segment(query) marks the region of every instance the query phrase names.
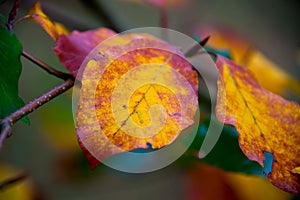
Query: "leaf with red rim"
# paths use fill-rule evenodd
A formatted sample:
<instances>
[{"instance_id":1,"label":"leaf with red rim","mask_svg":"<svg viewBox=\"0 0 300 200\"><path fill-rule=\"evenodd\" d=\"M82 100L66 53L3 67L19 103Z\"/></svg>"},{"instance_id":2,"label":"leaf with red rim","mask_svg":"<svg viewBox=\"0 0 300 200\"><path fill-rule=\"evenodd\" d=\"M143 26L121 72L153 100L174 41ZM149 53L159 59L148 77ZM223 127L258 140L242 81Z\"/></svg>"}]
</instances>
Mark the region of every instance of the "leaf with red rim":
<instances>
[{"instance_id":1,"label":"leaf with red rim","mask_svg":"<svg viewBox=\"0 0 300 200\"><path fill-rule=\"evenodd\" d=\"M102 160L118 153L129 151L139 148L148 148L150 143L153 149L161 148L173 142L184 128L186 128L194 123L194 118L197 107L197 89L198 81L196 72L192 70L191 66L184 58L177 48L148 34L125 34L112 39L99 47L97 47L99 58L92 57L87 63L81 82L82 88L81 88L76 119L77 123L77 134L82 148L92 167L96 166L95 158ZM161 119L161 112L151 113L151 109L158 104L165 108L166 112L165 121ZM182 76L190 88L189 90L184 90L178 82L180 79L179 74ZM135 87L141 83L135 80L146 80L146 83L142 82L141 86L130 92L122 91L129 88ZM170 84L157 84L153 82L153 78L158 81L165 81ZM157 130L156 121L161 129ZM178 96L185 97L182 101ZM101 77L98 73L103 70ZM126 94L130 95L128 100ZM152 45L156 45L154 49ZM143 70L145 66L147 70ZM152 81L147 82L148 79Z\"/></svg>"},{"instance_id":2,"label":"leaf with red rim","mask_svg":"<svg viewBox=\"0 0 300 200\"><path fill-rule=\"evenodd\" d=\"M101 42L106 39L116 34L115 32L109 29L105 28L99 28L95 30L84 31L86 32L73 31L68 35L61 35L58 39L56 45L52 48L58 57L61 63L71 72L74 77L76 76L81 64L85 58L91 51L94 48Z\"/></svg>"}]
</instances>

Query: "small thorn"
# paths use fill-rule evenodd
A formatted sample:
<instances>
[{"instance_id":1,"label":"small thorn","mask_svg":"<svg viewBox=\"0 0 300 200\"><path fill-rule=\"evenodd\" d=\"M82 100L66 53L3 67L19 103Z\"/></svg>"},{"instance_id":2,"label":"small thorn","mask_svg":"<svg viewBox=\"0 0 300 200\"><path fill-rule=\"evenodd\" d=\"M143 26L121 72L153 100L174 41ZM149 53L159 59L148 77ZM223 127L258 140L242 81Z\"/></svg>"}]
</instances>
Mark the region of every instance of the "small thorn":
<instances>
[{"instance_id":1,"label":"small thorn","mask_svg":"<svg viewBox=\"0 0 300 200\"><path fill-rule=\"evenodd\" d=\"M191 57L195 55L204 45L205 47L205 45L208 41L210 37L211 36L208 36L206 37L202 40L196 45L190 48L185 54L186 57Z\"/></svg>"},{"instance_id":2,"label":"small thorn","mask_svg":"<svg viewBox=\"0 0 300 200\"><path fill-rule=\"evenodd\" d=\"M208 36L204 38L204 39L199 42L199 43L202 47L205 46L208 41L210 37L210 35L208 35Z\"/></svg>"}]
</instances>

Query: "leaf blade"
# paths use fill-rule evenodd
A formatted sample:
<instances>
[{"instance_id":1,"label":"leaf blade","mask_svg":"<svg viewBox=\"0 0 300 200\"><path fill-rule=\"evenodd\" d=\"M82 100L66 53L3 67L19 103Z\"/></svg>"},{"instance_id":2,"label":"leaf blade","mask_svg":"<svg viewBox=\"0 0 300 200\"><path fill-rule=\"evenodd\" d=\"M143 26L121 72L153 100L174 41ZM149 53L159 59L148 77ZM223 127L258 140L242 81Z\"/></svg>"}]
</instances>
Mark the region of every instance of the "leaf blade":
<instances>
[{"instance_id":1,"label":"leaf blade","mask_svg":"<svg viewBox=\"0 0 300 200\"><path fill-rule=\"evenodd\" d=\"M298 104L286 100L262 88L248 69L240 66L222 56L218 56L216 63L221 75L221 78L224 82L224 86L218 82L218 102L216 108L218 119L224 119L223 123L231 124L235 126L239 134L239 144L245 155L251 160L257 161L261 166L265 166L263 162L265 158L264 152L268 152L273 154L274 160L271 173L267 175L268 179L276 186L286 191L293 193L299 193L300 189L300 177L291 173L292 169L300 165L300 150L299 146L300 142L300 108ZM226 106L224 100L220 94L226 90Z\"/></svg>"},{"instance_id":2,"label":"leaf blade","mask_svg":"<svg viewBox=\"0 0 300 200\"><path fill-rule=\"evenodd\" d=\"M19 97L18 90L18 83L20 76L22 68L22 64L21 63L20 58L22 51L22 46L15 34L0 26L0 35L1 39L0 44L0 58L1 62L0 65L0 92L1 96L0 101L0 118L4 118L24 105L23 100ZM28 118L23 118L23 121L28 124L29 122Z\"/></svg>"}]
</instances>

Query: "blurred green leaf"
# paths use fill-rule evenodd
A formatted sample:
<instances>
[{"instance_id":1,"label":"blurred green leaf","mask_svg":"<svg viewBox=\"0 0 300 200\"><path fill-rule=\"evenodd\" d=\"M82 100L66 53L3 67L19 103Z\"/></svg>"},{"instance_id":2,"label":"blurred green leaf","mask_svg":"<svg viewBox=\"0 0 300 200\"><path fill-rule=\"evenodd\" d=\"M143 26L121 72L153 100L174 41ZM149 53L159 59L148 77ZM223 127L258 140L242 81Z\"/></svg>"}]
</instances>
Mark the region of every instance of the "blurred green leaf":
<instances>
[{"instance_id":1,"label":"blurred green leaf","mask_svg":"<svg viewBox=\"0 0 300 200\"><path fill-rule=\"evenodd\" d=\"M216 54L223 55L221 56L225 57L229 59L232 59L232 57L229 51L230 50L224 49L216 49L209 46L205 46L204 49L207 51L212 52Z\"/></svg>"},{"instance_id":2,"label":"blurred green leaf","mask_svg":"<svg viewBox=\"0 0 300 200\"><path fill-rule=\"evenodd\" d=\"M0 92L1 96L0 101L0 118L4 118L24 105L23 100L19 97L18 92L18 83L22 68L22 64L21 63L20 58L22 51L22 46L14 33L10 32L4 27L0 27L0 39L1 37L0 44ZM29 122L28 118L23 118L22 121L26 123L30 123Z\"/></svg>"},{"instance_id":3,"label":"blurred green leaf","mask_svg":"<svg viewBox=\"0 0 300 200\"><path fill-rule=\"evenodd\" d=\"M257 163L248 159L243 153L240 148L238 144L238 135L234 127L229 126L225 126L218 141L212 150L202 161L221 168L226 171L237 172L241 172L243 173L264 176L263 173L264 169ZM203 142L206 135L207 129L209 124L209 120L207 120L201 124L198 129L198 132L195 139L190 148L193 152L194 150L199 151L200 147Z\"/></svg>"}]
</instances>

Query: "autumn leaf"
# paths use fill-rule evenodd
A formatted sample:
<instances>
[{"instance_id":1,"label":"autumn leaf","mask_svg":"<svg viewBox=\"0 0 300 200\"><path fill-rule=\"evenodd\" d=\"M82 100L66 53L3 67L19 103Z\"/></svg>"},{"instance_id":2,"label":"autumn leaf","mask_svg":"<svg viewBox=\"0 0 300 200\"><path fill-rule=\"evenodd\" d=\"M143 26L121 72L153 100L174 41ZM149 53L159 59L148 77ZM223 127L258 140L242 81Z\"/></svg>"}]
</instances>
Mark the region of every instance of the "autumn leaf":
<instances>
[{"instance_id":1,"label":"autumn leaf","mask_svg":"<svg viewBox=\"0 0 300 200\"><path fill-rule=\"evenodd\" d=\"M140 148L148 148L150 144L153 149L160 148L171 143L178 135L180 131L192 124L197 107L197 99L192 93L196 93L198 80L197 75L192 69L190 64L182 57L177 48L150 35L146 34L125 34L112 39L99 47L97 47L99 58L92 56L86 65L85 71L80 80L82 85L76 118L77 124L77 134L83 150L92 167L96 165L95 158L99 160L110 157L115 154ZM186 79L191 89L186 91L180 84L183 80L178 73ZM157 106L160 105L166 110L166 115L162 115L161 108ZM97 113L93 117L93 109ZM157 48L147 48L149 45ZM99 78L99 70L102 74ZM186 102L183 104L183 97ZM117 56L120 52L122 56Z\"/></svg>"},{"instance_id":2,"label":"autumn leaf","mask_svg":"<svg viewBox=\"0 0 300 200\"><path fill-rule=\"evenodd\" d=\"M68 35L61 35L58 39L56 45L52 48L58 57L61 63L71 72L75 78L79 69L81 64L90 51L95 47L101 42L106 39L116 34L115 32L109 29L105 28L99 28L95 30L84 31L86 32L73 31Z\"/></svg>"},{"instance_id":3,"label":"autumn leaf","mask_svg":"<svg viewBox=\"0 0 300 200\"><path fill-rule=\"evenodd\" d=\"M37 199L41 196L37 196L37 192L31 179L26 179L24 180L20 180L22 181L10 185L6 187L8 188L1 188L0 193L0 199L13 199L11 200L17 199L28 200ZM21 173L22 172L18 169L12 166L7 164L1 163L0 166L0 181L2 184L2 181L12 178Z\"/></svg>"},{"instance_id":4,"label":"autumn leaf","mask_svg":"<svg viewBox=\"0 0 300 200\"><path fill-rule=\"evenodd\" d=\"M290 200L292 199L292 195L288 193L281 190L273 185L267 180L261 177L257 176L249 175L238 173L232 173L226 172L225 174L228 185L232 187L236 195L239 199L246 200L264 200L268 199L277 200Z\"/></svg>"},{"instance_id":5,"label":"autumn leaf","mask_svg":"<svg viewBox=\"0 0 300 200\"><path fill-rule=\"evenodd\" d=\"M68 34L68 32L66 28L61 24L56 22L52 22L50 18L42 11L41 5L39 1L37 1L33 7L28 11L28 13L32 18L35 22L36 22L51 36L54 41L56 41L60 35L64 34Z\"/></svg>"},{"instance_id":6,"label":"autumn leaf","mask_svg":"<svg viewBox=\"0 0 300 200\"><path fill-rule=\"evenodd\" d=\"M29 11L28 13L51 37L56 43L53 49L62 64L71 72L74 77L76 77L78 69L79 69L81 64L90 51L95 47L101 42L106 39L116 34L115 32L109 29L105 28L100 28L83 32L73 31L69 34L66 28L61 24L53 21L42 11L40 2L38 1Z\"/></svg>"},{"instance_id":7,"label":"autumn leaf","mask_svg":"<svg viewBox=\"0 0 300 200\"><path fill-rule=\"evenodd\" d=\"M300 96L300 83L294 78L290 75L285 72L278 66L264 55L258 50L246 39L239 34L231 30L225 28L208 26L205 26L196 31L200 33L200 36L205 36L209 35L211 36L207 44L212 47L221 50L228 50L233 60L238 64L246 67L250 69L262 87L274 93L281 95L286 95L289 90Z\"/></svg>"},{"instance_id":8,"label":"autumn leaf","mask_svg":"<svg viewBox=\"0 0 300 200\"><path fill-rule=\"evenodd\" d=\"M239 133L239 144L245 155L251 160L256 161L263 167L265 158L264 152L268 152L273 154L273 161L271 173L267 174L268 179L276 186L286 191L296 194L300 192L300 178L298 174L292 173L293 169L300 166L300 108L298 104L294 102L288 101L262 88L252 74L249 69L238 65L226 58L218 55L216 64L221 75L220 79L218 83L218 101L216 109L218 118L224 119L224 123L234 125ZM226 105L221 95L226 91ZM223 80L224 86L219 82Z\"/></svg>"}]
</instances>

